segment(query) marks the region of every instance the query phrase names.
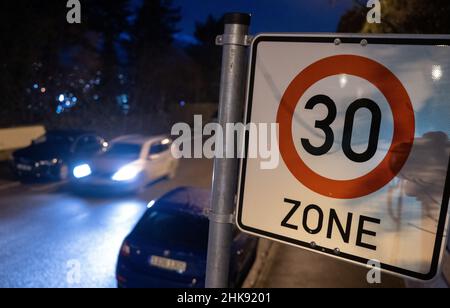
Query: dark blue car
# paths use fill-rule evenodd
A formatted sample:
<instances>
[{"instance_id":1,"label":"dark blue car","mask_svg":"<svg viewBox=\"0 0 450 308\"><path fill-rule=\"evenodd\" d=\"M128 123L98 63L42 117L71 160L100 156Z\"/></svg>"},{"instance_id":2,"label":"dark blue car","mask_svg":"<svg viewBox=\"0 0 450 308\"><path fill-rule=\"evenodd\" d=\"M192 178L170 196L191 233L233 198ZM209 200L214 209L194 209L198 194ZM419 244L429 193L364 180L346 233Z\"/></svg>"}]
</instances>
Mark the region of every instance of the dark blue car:
<instances>
[{"instance_id":1,"label":"dark blue car","mask_svg":"<svg viewBox=\"0 0 450 308\"><path fill-rule=\"evenodd\" d=\"M90 132L74 130L51 130L39 138L33 141L29 147L19 150L13 153L13 157L12 166L15 173L20 179L38 179L61 180L67 180L70 175L70 170L73 164L79 163L80 160L88 158L102 151L107 145L104 139L94 133Z\"/></svg>"},{"instance_id":2,"label":"dark blue car","mask_svg":"<svg viewBox=\"0 0 450 308\"><path fill-rule=\"evenodd\" d=\"M205 278L209 223L206 212L210 204L210 190L194 188L178 188L156 201L149 204L149 208L131 233L123 243L118 261L116 276L119 288L205 288ZM230 274L230 287L239 287L246 277L256 257L258 240L242 233L236 229L233 236L232 255Z\"/></svg>"}]
</instances>

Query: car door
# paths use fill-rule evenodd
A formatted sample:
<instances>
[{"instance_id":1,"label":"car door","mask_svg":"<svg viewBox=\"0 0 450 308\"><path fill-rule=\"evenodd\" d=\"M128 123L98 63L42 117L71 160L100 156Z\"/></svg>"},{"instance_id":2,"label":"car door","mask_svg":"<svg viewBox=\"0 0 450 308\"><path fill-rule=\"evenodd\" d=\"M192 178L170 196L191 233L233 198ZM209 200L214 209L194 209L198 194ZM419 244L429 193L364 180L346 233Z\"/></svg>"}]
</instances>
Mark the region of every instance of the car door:
<instances>
[{"instance_id":1,"label":"car door","mask_svg":"<svg viewBox=\"0 0 450 308\"><path fill-rule=\"evenodd\" d=\"M102 150L103 146L101 140L101 139L94 135L85 135L81 137L80 137L76 143L74 149L74 153L77 159L84 159L89 158L98 153Z\"/></svg>"},{"instance_id":2,"label":"car door","mask_svg":"<svg viewBox=\"0 0 450 308\"><path fill-rule=\"evenodd\" d=\"M172 140L169 138L165 138L160 141L160 145L161 144L159 157L161 161L162 167L162 176L165 176L169 174L172 169L173 164L175 159L174 158L171 151L172 145Z\"/></svg>"},{"instance_id":3,"label":"car door","mask_svg":"<svg viewBox=\"0 0 450 308\"><path fill-rule=\"evenodd\" d=\"M148 177L153 180L161 177L165 175L166 170L167 158L168 146L161 141L163 140L159 140L152 143L149 147L146 165L146 169Z\"/></svg>"}]
</instances>

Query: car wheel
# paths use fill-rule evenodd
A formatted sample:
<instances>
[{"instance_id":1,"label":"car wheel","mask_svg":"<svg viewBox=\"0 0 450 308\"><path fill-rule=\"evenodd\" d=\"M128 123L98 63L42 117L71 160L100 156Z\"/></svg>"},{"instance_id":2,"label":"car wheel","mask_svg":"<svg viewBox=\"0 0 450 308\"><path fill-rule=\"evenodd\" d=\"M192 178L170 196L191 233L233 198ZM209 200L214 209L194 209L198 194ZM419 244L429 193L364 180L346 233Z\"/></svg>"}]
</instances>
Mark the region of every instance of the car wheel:
<instances>
[{"instance_id":1,"label":"car wheel","mask_svg":"<svg viewBox=\"0 0 450 308\"><path fill-rule=\"evenodd\" d=\"M62 163L59 169L59 173L58 178L59 176L59 180L64 181L68 179L69 177L69 169L68 165Z\"/></svg>"}]
</instances>

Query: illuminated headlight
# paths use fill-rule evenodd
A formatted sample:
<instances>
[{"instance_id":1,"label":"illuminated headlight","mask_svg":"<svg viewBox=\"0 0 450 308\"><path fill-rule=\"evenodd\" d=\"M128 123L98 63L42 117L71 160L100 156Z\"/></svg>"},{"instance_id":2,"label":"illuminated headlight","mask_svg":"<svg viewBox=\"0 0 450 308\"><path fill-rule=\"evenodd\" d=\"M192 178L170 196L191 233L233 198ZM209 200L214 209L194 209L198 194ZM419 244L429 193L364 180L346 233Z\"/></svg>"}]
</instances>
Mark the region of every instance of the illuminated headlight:
<instances>
[{"instance_id":1,"label":"illuminated headlight","mask_svg":"<svg viewBox=\"0 0 450 308\"><path fill-rule=\"evenodd\" d=\"M91 175L92 172L90 166L87 164L82 164L84 165L80 165L74 168L73 173L74 177L78 179L86 177L90 175Z\"/></svg>"},{"instance_id":2,"label":"illuminated headlight","mask_svg":"<svg viewBox=\"0 0 450 308\"><path fill-rule=\"evenodd\" d=\"M120 252L121 255L125 257L127 257L131 255L131 248L128 243L125 242L122 246Z\"/></svg>"},{"instance_id":3,"label":"illuminated headlight","mask_svg":"<svg viewBox=\"0 0 450 308\"><path fill-rule=\"evenodd\" d=\"M55 165L60 161L56 158L51 160L46 160L38 162L36 167L41 166L50 166Z\"/></svg>"},{"instance_id":4,"label":"illuminated headlight","mask_svg":"<svg viewBox=\"0 0 450 308\"><path fill-rule=\"evenodd\" d=\"M112 178L115 181L130 181L136 178L141 171L142 171L142 167L141 167L134 165L128 165L123 167L120 170L114 174Z\"/></svg>"}]
</instances>

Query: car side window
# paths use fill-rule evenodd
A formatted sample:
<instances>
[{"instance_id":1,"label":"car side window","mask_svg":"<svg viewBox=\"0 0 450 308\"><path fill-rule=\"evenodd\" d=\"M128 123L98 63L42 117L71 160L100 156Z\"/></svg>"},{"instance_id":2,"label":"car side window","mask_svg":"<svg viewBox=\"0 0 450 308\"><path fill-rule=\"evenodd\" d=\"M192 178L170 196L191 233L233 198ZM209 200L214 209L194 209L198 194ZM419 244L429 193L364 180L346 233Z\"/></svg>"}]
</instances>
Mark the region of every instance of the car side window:
<instances>
[{"instance_id":1,"label":"car side window","mask_svg":"<svg viewBox=\"0 0 450 308\"><path fill-rule=\"evenodd\" d=\"M150 156L155 155L157 155L167 151L168 149L169 151L170 144L168 143L157 142L157 143L152 144L150 148L149 153Z\"/></svg>"},{"instance_id":2,"label":"car side window","mask_svg":"<svg viewBox=\"0 0 450 308\"><path fill-rule=\"evenodd\" d=\"M77 143L75 151L78 152L82 152L87 153L87 152L91 153L92 152L93 153L100 150L101 146L99 140L96 136L90 135L85 136L81 137Z\"/></svg>"}]
</instances>

